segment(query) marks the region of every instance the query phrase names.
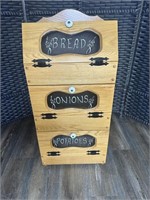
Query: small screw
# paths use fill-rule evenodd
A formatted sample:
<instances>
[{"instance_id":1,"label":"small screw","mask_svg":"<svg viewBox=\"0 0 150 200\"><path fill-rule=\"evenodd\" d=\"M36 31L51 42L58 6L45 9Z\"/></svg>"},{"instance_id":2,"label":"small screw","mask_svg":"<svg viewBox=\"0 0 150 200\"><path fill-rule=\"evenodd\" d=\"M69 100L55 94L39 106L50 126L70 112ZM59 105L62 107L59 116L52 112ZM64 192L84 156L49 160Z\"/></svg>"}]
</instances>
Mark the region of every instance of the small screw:
<instances>
[{"instance_id":1,"label":"small screw","mask_svg":"<svg viewBox=\"0 0 150 200\"><path fill-rule=\"evenodd\" d=\"M72 85L69 89L70 94L71 93L74 93L75 91L75 89Z\"/></svg>"},{"instance_id":2,"label":"small screw","mask_svg":"<svg viewBox=\"0 0 150 200\"><path fill-rule=\"evenodd\" d=\"M66 27L71 28L73 26L73 22L71 20L67 20L65 23Z\"/></svg>"},{"instance_id":3,"label":"small screw","mask_svg":"<svg viewBox=\"0 0 150 200\"><path fill-rule=\"evenodd\" d=\"M71 133L70 136L72 139L76 138L76 134L75 133Z\"/></svg>"}]
</instances>

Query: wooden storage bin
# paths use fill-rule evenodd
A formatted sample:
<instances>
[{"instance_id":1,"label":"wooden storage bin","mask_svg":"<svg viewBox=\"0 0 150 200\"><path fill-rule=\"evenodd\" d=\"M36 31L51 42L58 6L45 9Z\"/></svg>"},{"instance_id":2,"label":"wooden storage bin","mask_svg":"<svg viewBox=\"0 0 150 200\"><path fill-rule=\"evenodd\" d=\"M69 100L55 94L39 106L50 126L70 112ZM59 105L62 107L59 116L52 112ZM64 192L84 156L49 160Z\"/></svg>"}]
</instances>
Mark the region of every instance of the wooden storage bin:
<instances>
[{"instance_id":1,"label":"wooden storage bin","mask_svg":"<svg viewBox=\"0 0 150 200\"><path fill-rule=\"evenodd\" d=\"M42 130L46 131L69 130L86 130L99 130L102 128L109 127L111 115L114 89L114 85L76 85L70 86L75 88L76 91L72 94L68 95L70 87L69 85L61 86L36 86L29 87L34 114L35 122L37 130L42 131ZM79 106L81 107L73 108L59 109L60 103L64 106L69 105L73 107L75 106ZM52 96L59 91L64 95L63 98L54 97ZM101 117L94 118L91 114L98 112ZM91 95L90 97L87 94L83 95L82 94L87 91L91 91ZM55 118L47 118L52 113ZM50 98L48 97L52 97L52 101L56 101L55 103L51 103ZM84 104L85 106L84 108L80 109ZM69 99L70 96L73 99ZM94 102L96 105L95 107ZM52 108L55 107L55 109ZM58 102L57 99L58 98Z\"/></svg>"},{"instance_id":2,"label":"wooden storage bin","mask_svg":"<svg viewBox=\"0 0 150 200\"><path fill-rule=\"evenodd\" d=\"M84 163L82 164L93 163L105 163L106 159L108 140L109 134L108 129L105 129L101 131L72 131L66 132L68 131L47 132L38 132L37 130L37 136L40 149L40 151L42 159L44 165L59 164L70 164L74 163L75 164L79 164ZM90 135L93 140L95 139L96 141L94 146L91 146L90 145L92 145L92 141L91 144L90 142L89 147L75 147L58 148L52 144L54 138L60 135L66 136L70 137L70 134L76 133L79 136L83 136L83 139L76 139L80 140L80 144L84 143L85 144L89 142L87 140L83 140L87 137L84 138L84 136ZM69 146L67 141L65 144L65 140L58 138L56 138L56 144L54 142L54 145L59 145Z\"/></svg>"},{"instance_id":3,"label":"wooden storage bin","mask_svg":"<svg viewBox=\"0 0 150 200\"><path fill-rule=\"evenodd\" d=\"M118 61L118 40L117 21L105 21L92 18L92 21L82 21L73 19L68 21L65 20L61 22L58 13L59 20L48 21L48 22L41 21L37 23L23 23L22 27L23 47L23 55L24 67L30 95L33 112L37 131L37 135L42 161L44 165L57 164L70 164L93 163L105 163L106 159L108 143L110 122L111 118L114 91ZM52 142L55 137L68 142L71 141L71 146L56 147ZM82 139L88 140L91 136L95 139L91 147L83 145ZM82 142L81 146L73 146L75 141Z\"/></svg>"}]
</instances>

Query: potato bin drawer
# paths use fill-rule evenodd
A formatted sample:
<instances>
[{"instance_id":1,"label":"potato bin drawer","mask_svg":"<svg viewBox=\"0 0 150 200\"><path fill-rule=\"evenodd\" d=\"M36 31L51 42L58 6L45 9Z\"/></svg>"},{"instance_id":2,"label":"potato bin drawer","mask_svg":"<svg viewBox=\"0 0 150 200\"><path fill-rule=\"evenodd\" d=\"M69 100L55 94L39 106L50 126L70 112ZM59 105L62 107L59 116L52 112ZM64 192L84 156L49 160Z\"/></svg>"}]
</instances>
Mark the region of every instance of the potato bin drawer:
<instances>
[{"instance_id":1,"label":"potato bin drawer","mask_svg":"<svg viewBox=\"0 0 150 200\"><path fill-rule=\"evenodd\" d=\"M73 164L100 163L105 163L106 159L109 135L108 129L106 129L102 131L73 131L75 130L68 132L69 131L45 132L39 132L38 130L37 134L39 145L42 161L44 165L63 164Z\"/></svg>"}]
</instances>

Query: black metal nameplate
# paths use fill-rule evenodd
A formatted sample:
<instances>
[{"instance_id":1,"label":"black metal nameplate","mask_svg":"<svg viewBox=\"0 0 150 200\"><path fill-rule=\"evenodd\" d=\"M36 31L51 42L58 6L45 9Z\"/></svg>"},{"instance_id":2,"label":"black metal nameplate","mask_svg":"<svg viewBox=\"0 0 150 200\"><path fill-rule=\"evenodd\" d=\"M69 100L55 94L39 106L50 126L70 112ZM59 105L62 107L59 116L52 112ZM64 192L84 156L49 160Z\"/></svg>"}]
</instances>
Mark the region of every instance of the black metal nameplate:
<instances>
[{"instance_id":1,"label":"black metal nameplate","mask_svg":"<svg viewBox=\"0 0 150 200\"><path fill-rule=\"evenodd\" d=\"M62 32L56 31L52 31L45 34L41 39L41 48L42 52L48 55L55 55L66 54L68 53L85 55L93 54L99 51L100 49L101 44L99 35L96 34L96 33L89 30L87 30L82 32L74 34L67 34Z\"/></svg>"},{"instance_id":2,"label":"black metal nameplate","mask_svg":"<svg viewBox=\"0 0 150 200\"><path fill-rule=\"evenodd\" d=\"M85 91L81 93L71 94L66 93L59 91L55 91L57 92L50 93L47 98L47 103L50 108L55 109L73 108L88 109L95 107L97 104L97 95L92 92L88 91Z\"/></svg>"},{"instance_id":3,"label":"black metal nameplate","mask_svg":"<svg viewBox=\"0 0 150 200\"><path fill-rule=\"evenodd\" d=\"M75 147L81 147L85 148L86 147L90 147L95 145L95 139L94 137L89 135L77 136L75 138L71 138L70 136L63 135L59 135L55 137L52 140L52 145L57 148Z\"/></svg>"}]
</instances>

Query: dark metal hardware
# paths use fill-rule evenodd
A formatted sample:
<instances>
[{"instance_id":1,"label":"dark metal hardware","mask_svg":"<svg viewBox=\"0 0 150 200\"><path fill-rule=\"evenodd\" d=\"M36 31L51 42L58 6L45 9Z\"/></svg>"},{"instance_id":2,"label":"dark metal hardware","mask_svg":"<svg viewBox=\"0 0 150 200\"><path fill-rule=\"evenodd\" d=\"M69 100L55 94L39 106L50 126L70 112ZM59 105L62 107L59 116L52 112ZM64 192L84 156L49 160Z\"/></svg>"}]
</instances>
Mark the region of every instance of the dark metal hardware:
<instances>
[{"instance_id":1,"label":"dark metal hardware","mask_svg":"<svg viewBox=\"0 0 150 200\"><path fill-rule=\"evenodd\" d=\"M33 59L32 62L35 63L31 66L36 67L49 67L52 65L50 63L51 59Z\"/></svg>"},{"instance_id":2,"label":"dark metal hardware","mask_svg":"<svg viewBox=\"0 0 150 200\"><path fill-rule=\"evenodd\" d=\"M47 156L60 156L60 152L58 151L55 151L51 152L47 152Z\"/></svg>"},{"instance_id":3,"label":"dark metal hardware","mask_svg":"<svg viewBox=\"0 0 150 200\"><path fill-rule=\"evenodd\" d=\"M108 65L108 62L107 62L109 58L105 57L106 58L100 57L96 57L98 58L90 58L91 62L90 64L91 66L95 66Z\"/></svg>"},{"instance_id":4,"label":"dark metal hardware","mask_svg":"<svg viewBox=\"0 0 150 200\"><path fill-rule=\"evenodd\" d=\"M42 119L56 119L57 118L56 115L58 114L54 113L43 113L42 115L41 113Z\"/></svg>"},{"instance_id":5,"label":"dark metal hardware","mask_svg":"<svg viewBox=\"0 0 150 200\"><path fill-rule=\"evenodd\" d=\"M87 151L87 155L96 155L100 154L100 150L89 150L91 151Z\"/></svg>"},{"instance_id":6,"label":"dark metal hardware","mask_svg":"<svg viewBox=\"0 0 150 200\"><path fill-rule=\"evenodd\" d=\"M90 115L87 117L92 118L102 118L103 116L103 112L89 112L88 114Z\"/></svg>"}]
</instances>

